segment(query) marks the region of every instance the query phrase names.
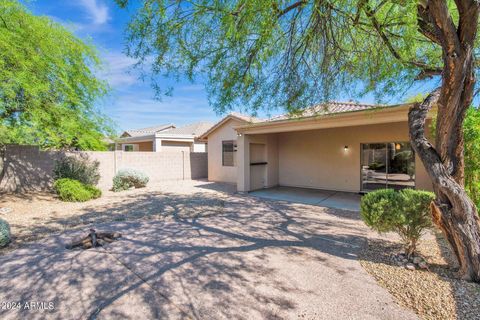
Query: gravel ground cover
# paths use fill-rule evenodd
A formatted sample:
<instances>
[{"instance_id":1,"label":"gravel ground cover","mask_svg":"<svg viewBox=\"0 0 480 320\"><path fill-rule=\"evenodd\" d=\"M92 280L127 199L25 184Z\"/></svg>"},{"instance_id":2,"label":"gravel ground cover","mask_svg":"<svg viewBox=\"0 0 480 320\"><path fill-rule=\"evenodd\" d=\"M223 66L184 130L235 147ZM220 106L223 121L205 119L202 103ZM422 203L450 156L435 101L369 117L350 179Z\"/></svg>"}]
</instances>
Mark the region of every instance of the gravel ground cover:
<instances>
[{"instance_id":1,"label":"gravel ground cover","mask_svg":"<svg viewBox=\"0 0 480 320\"><path fill-rule=\"evenodd\" d=\"M398 265L392 260L392 255L401 251L401 245L397 242L386 240L370 239L367 246L360 255L360 264L376 279L378 283L389 291L400 305L414 310L422 319L454 319L469 320L480 319L480 285L462 280L457 278L455 272L455 260L446 242L439 233L434 236L422 241L419 246L419 254L425 258L429 265L429 270L418 270L412 271Z\"/></svg>"},{"instance_id":2,"label":"gravel ground cover","mask_svg":"<svg viewBox=\"0 0 480 320\"><path fill-rule=\"evenodd\" d=\"M185 217L198 215L198 212L206 212L202 207L209 207L208 213L202 214L212 214L216 212L221 212L228 194L233 191L233 186L221 185L226 190L212 190L211 185L206 181L175 181L161 184L152 184L144 188L120 192L104 191L101 198L81 203L61 202L54 193L4 194L0 195L0 217L10 223L12 238L12 243L6 248L0 249L0 254L19 248L26 243L40 239L56 233L80 228L94 224L117 221L162 219L175 214ZM216 196L202 197L205 193Z\"/></svg>"}]
</instances>

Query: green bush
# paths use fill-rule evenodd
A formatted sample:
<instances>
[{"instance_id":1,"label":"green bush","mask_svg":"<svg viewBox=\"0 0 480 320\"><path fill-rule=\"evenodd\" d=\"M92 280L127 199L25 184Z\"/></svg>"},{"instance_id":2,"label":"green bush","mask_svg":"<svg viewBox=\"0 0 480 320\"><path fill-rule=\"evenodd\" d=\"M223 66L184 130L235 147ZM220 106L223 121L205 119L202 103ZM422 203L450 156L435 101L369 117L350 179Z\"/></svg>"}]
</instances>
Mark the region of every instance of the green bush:
<instances>
[{"instance_id":1,"label":"green bush","mask_svg":"<svg viewBox=\"0 0 480 320\"><path fill-rule=\"evenodd\" d=\"M75 202L82 202L97 198L101 196L101 191L97 188L93 186L84 184L77 180L66 178L57 180L54 184L54 188L62 201Z\"/></svg>"},{"instance_id":2,"label":"green bush","mask_svg":"<svg viewBox=\"0 0 480 320\"><path fill-rule=\"evenodd\" d=\"M8 244L11 240L10 228L8 222L2 219L0 219L0 248L7 246Z\"/></svg>"},{"instance_id":3,"label":"green bush","mask_svg":"<svg viewBox=\"0 0 480 320\"><path fill-rule=\"evenodd\" d=\"M149 178L142 172L137 171L132 169L123 169L118 171L118 173L114 176L113 181L113 191L117 192L120 191L127 190L133 187L137 188L141 188L146 186L149 180Z\"/></svg>"},{"instance_id":4,"label":"green bush","mask_svg":"<svg viewBox=\"0 0 480 320\"><path fill-rule=\"evenodd\" d=\"M55 162L55 166L53 171L55 180L66 178L77 180L86 185L96 185L100 179L99 166L99 162L90 160L87 155L81 155L77 156L66 156L61 159Z\"/></svg>"},{"instance_id":5,"label":"green bush","mask_svg":"<svg viewBox=\"0 0 480 320\"><path fill-rule=\"evenodd\" d=\"M400 235L404 243L407 255L410 256L415 252L417 243L425 229L431 227L430 204L435 198L434 193L410 189L405 189L398 192L391 189L384 189L368 193L363 196L361 202L361 217L366 224L373 229L381 233L393 231Z\"/></svg>"}]
</instances>

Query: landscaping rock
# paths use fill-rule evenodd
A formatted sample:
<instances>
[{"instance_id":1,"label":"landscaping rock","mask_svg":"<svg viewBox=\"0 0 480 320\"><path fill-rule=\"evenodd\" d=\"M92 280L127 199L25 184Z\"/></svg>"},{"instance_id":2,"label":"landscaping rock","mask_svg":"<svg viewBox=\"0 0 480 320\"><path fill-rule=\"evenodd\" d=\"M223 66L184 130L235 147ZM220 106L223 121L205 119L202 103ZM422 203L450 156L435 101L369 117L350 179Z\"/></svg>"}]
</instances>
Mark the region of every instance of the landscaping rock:
<instances>
[{"instance_id":1,"label":"landscaping rock","mask_svg":"<svg viewBox=\"0 0 480 320\"><path fill-rule=\"evenodd\" d=\"M416 270L415 264L411 263L407 263L405 266L406 269L409 270Z\"/></svg>"},{"instance_id":2,"label":"landscaping rock","mask_svg":"<svg viewBox=\"0 0 480 320\"><path fill-rule=\"evenodd\" d=\"M388 252L397 252L402 247L402 243L383 240L368 240L369 245L360 255L361 264L372 276L394 296L399 304L407 308L411 308L418 314L420 319L431 320L479 320L480 300L480 284L466 281L458 278L456 274L457 269L456 258L449 245L439 232L422 241L418 246L419 255L423 260L418 267L419 271L428 266L428 272L411 272L403 266L399 266L395 263L390 263Z\"/></svg>"},{"instance_id":3,"label":"landscaping rock","mask_svg":"<svg viewBox=\"0 0 480 320\"><path fill-rule=\"evenodd\" d=\"M424 260L420 257L417 256L413 258L413 263L418 265L418 264L422 262Z\"/></svg>"},{"instance_id":4,"label":"landscaping rock","mask_svg":"<svg viewBox=\"0 0 480 320\"><path fill-rule=\"evenodd\" d=\"M426 262L422 261L419 263L418 262L418 267L421 269L428 269L428 264Z\"/></svg>"},{"instance_id":5,"label":"landscaping rock","mask_svg":"<svg viewBox=\"0 0 480 320\"><path fill-rule=\"evenodd\" d=\"M6 207L1 207L0 210L0 214L7 214L11 212L12 212L12 208Z\"/></svg>"}]
</instances>

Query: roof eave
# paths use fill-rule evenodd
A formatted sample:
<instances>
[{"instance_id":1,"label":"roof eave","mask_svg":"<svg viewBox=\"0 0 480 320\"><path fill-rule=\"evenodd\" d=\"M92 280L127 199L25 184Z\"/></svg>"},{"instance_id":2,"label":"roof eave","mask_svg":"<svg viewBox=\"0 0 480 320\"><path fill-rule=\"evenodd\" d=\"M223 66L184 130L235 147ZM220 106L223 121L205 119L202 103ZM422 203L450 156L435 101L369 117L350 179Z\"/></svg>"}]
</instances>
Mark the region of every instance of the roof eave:
<instances>
[{"instance_id":1,"label":"roof eave","mask_svg":"<svg viewBox=\"0 0 480 320\"><path fill-rule=\"evenodd\" d=\"M387 123L404 121L408 121L408 111L412 104L402 104L391 106L374 108L363 110L345 112L323 115L317 115L309 117L298 118L256 123L233 127L239 133L253 134L293 131L307 130L338 127L346 127L350 126L380 123ZM429 113L428 118L432 118L435 109ZM370 116L369 118L364 116Z\"/></svg>"}]
</instances>

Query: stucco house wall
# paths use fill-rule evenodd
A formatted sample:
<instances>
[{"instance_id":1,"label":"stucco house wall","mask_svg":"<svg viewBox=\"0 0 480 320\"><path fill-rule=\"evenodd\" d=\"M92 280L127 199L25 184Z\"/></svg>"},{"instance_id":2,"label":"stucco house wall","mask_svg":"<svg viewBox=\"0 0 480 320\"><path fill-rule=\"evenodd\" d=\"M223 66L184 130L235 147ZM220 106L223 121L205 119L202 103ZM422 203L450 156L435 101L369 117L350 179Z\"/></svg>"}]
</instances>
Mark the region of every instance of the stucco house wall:
<instances>
[{"instance_id":1,"label":"stucco house wall","mask_svg":"<svg viewBox=\"0 0 480 320\"><path fill-rule=\"evenodd\" d=\"M208 136L208 180L211 181L235 183L237 182L237 163L236 159L237 155L235 151L234 158L234 166L222 166L222 141L232 140L237 141L237 133L233 128L243 123L234 119L230 119Z\"/></svg>"},{"instance_id":2,"label":"stucco house wall","mask_svg":"<svg viewBox=\"0 0 480 320\"><path fill-rule=\"evenodd\" d=\"M360 167L361 155L361 143L405 142L409 141L407 122L394 123L358 126L354 127L325 129L283 133L278 134L278 162L279 185L286 186L304 187L343 191L359 192L361 185ZM416 174L415 179L416 188L430 190L432 187L425 169L417 155L415 163ZM347 151L343 148L348 145Z\"/></svg>"},{"instance_id":3,"label":"stucco house wall","mask_svg":"<svg viewBox=\"0 0 480 320\"><path fill-rule=\"evenodd\" d=\"M164 139L161 143L161 150L164 151L179 151L190 152L192 148L192 143L188 142L172 141L166 141Z\"/></svg>"}]
</instances>

